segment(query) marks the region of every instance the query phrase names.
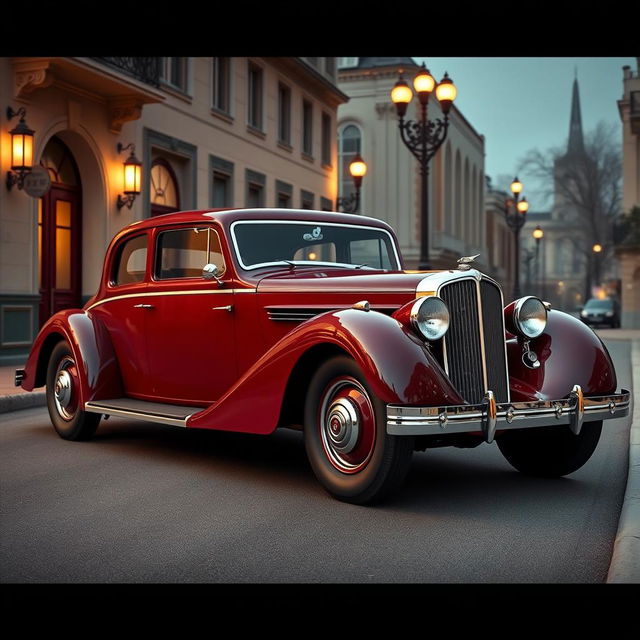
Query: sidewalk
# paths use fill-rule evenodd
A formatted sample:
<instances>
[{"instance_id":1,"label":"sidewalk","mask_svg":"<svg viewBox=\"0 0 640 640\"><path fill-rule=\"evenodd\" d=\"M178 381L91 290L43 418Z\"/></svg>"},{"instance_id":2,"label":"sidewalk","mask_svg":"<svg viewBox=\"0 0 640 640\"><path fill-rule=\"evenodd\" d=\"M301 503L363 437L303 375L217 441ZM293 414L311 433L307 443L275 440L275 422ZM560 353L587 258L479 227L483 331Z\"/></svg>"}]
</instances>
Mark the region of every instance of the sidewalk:
<instances>
[{"instance_id":1,"label":"sidewalk","mask_svg":"<svg viewBox=\"0 0 640 640\"><path fill-rule=\"evenodd\" d=\"M610 329L597 330L598 335L605 340L623 340L630 341L632 350L631 358L633 385L633 413L630 434L629 465L626 491L620 518L610 567L607 579L607 583L640 583L640 330ZM46 405L44 388L29 393L14 385L14 373L17 366L2 366L0 370L0 414L26 408Z\"/></svg>"}]
</instances>

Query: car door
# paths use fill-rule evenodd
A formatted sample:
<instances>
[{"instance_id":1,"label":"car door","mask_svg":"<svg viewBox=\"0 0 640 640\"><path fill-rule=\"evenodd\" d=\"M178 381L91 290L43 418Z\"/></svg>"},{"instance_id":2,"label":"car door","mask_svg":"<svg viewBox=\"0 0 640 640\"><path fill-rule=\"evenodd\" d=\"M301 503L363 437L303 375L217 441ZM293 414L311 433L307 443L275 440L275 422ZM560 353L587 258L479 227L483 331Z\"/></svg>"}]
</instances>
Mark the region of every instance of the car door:
<instances>
[{"instance_id":1,"label":"car door","mask_svg":"<svg viewBox=\"0 0 640 640\"><path fill-rule=\"evenodd\" d=\"M89 308L89 312L99 318L109 333L118 362L125 394L135 397L145 397L149 391L147 385L148 366L146 329L147 311L150 302L147 296L148 248L149 235L146 231L125 236L111 252L111 263L108 268L110 274L105 295Z\"/></svg>"},{"instance_id":2,"label":"car door","mask_svg":"<svg viewBox=\"0 0 640 640\"><path fill-rule=\"evenodd\" d=\"M153 241L154 249L153 273L149 288L153 306L147 313L147 342L149 365L148 381L153 399L161 402L204 404L217 400L237 378L236 348L234 336L234 296L230 277L224 259L218 232L212 226L182 227L156 230ZM219 280L203 278L202 269L207 264L215 264L219 271Z\"/></svg>"}]
</instances>

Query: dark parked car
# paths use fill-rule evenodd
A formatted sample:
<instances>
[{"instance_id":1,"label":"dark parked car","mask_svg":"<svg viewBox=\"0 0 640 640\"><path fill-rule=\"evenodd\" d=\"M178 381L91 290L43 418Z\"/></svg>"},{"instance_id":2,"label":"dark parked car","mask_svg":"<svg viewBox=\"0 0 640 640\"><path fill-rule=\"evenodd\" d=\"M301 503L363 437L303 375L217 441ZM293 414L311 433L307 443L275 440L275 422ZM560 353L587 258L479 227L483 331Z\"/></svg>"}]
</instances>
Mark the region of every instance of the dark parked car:
<instances>
[{"instance_id":1,"label":"dark parked car","mask_svg":"<svg viewBox=\"0 0 640 640\"><path fill-rule=\"evenodd\" d=\"M617 300L610 298L601 299L593 298L588 300L580 315L583 322L588 325L607 325L613 328L620 328L620 309Z\"/></svg>"}]
</instances>

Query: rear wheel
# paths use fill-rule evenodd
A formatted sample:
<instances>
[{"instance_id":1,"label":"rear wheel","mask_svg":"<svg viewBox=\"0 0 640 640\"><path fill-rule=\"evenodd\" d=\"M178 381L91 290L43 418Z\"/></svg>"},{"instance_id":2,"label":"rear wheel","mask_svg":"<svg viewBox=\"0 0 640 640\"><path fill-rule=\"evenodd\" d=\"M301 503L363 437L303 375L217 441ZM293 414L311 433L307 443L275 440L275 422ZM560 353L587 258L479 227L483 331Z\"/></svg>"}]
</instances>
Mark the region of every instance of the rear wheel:
<instances>
[{"instance_id":1,"label":"rear wheel","mask_svg":"<svg viewBox=\"0 0 640 640\"><path fill-rule=\"evenodd\" d=\"M519 471L527 475L542 477L560 477L572 473L580 468L590 459L599 441L603 421L584 422L579 435L573 434L567 426L546 427L524 430L507 431L496 439L499 448L509 463Z\"/></svg>"},{"instance_id":2,"label":"rear wheel","mask_svg":"<svg viewBox=\"0 0 640 640\"><path fill-rule=\"evenodd\" d=\"M382 499L400 486L409 468L414 444L412 437L391 436L386 433L386 406L371 392L361 371L354 361L346 357L335 357L322 364L311 380L306 398L304 431L307 454L314 473L327 491L340 500L357 504L373 503Z\"/></svg>"},{"instance_id":3,"label":"rear wheel","mask_svg":"<svg viewBox=\"0 0 640 640\"><path fill-rule=\"evenodd\" d=\"M61 437L68 440L88 440L94 435L101 418L100 414L87 413L80 408L79 379L78 367L70 346L65 342L60 342L53 350L50 359L47 372L46 395L48 410L54 427Z\"/></svg>"}]
</instances>

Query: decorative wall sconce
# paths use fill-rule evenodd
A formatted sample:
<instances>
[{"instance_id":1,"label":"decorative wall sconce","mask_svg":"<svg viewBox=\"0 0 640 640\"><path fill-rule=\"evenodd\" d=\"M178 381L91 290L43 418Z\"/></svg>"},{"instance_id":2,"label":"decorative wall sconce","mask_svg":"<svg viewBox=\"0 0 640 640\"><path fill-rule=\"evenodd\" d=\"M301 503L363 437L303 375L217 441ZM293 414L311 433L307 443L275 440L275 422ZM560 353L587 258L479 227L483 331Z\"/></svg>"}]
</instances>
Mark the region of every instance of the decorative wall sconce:
<instances>
[{"instance_id":1,"label":"decorative wall sconce","mask_svg":"<svg viewBox=\"0 0 640 640\"><path fill-rule=\"evenodd\" d=\"M23 106L15 112L11 107L7 107L7 118L10 120L19 115L20 119L16 127L9 132L11 136L11 170L7 172L7 187L10 191L15 184L19 189L23 189L25 176L32 170L33 164L33 145L34 131L29 128L25 122L26 110Z\"/></svg>"},{"instance_id":2,"label":"decorative wall sconce","mask_svg":"<svg viewBox=\"0 0 640 640\"><path fill-rule=\"evenodd\" d=\"M142 164L135 156L135 145L132 143L124 147L122 143L118 143L117 148L118 153L131 148L131 152L124 164L124 196L121 194L118 195L117 205L119 210L125 205L130 209L135 199L141 192L141 174Z\"/></svg>"}]
</instances>

